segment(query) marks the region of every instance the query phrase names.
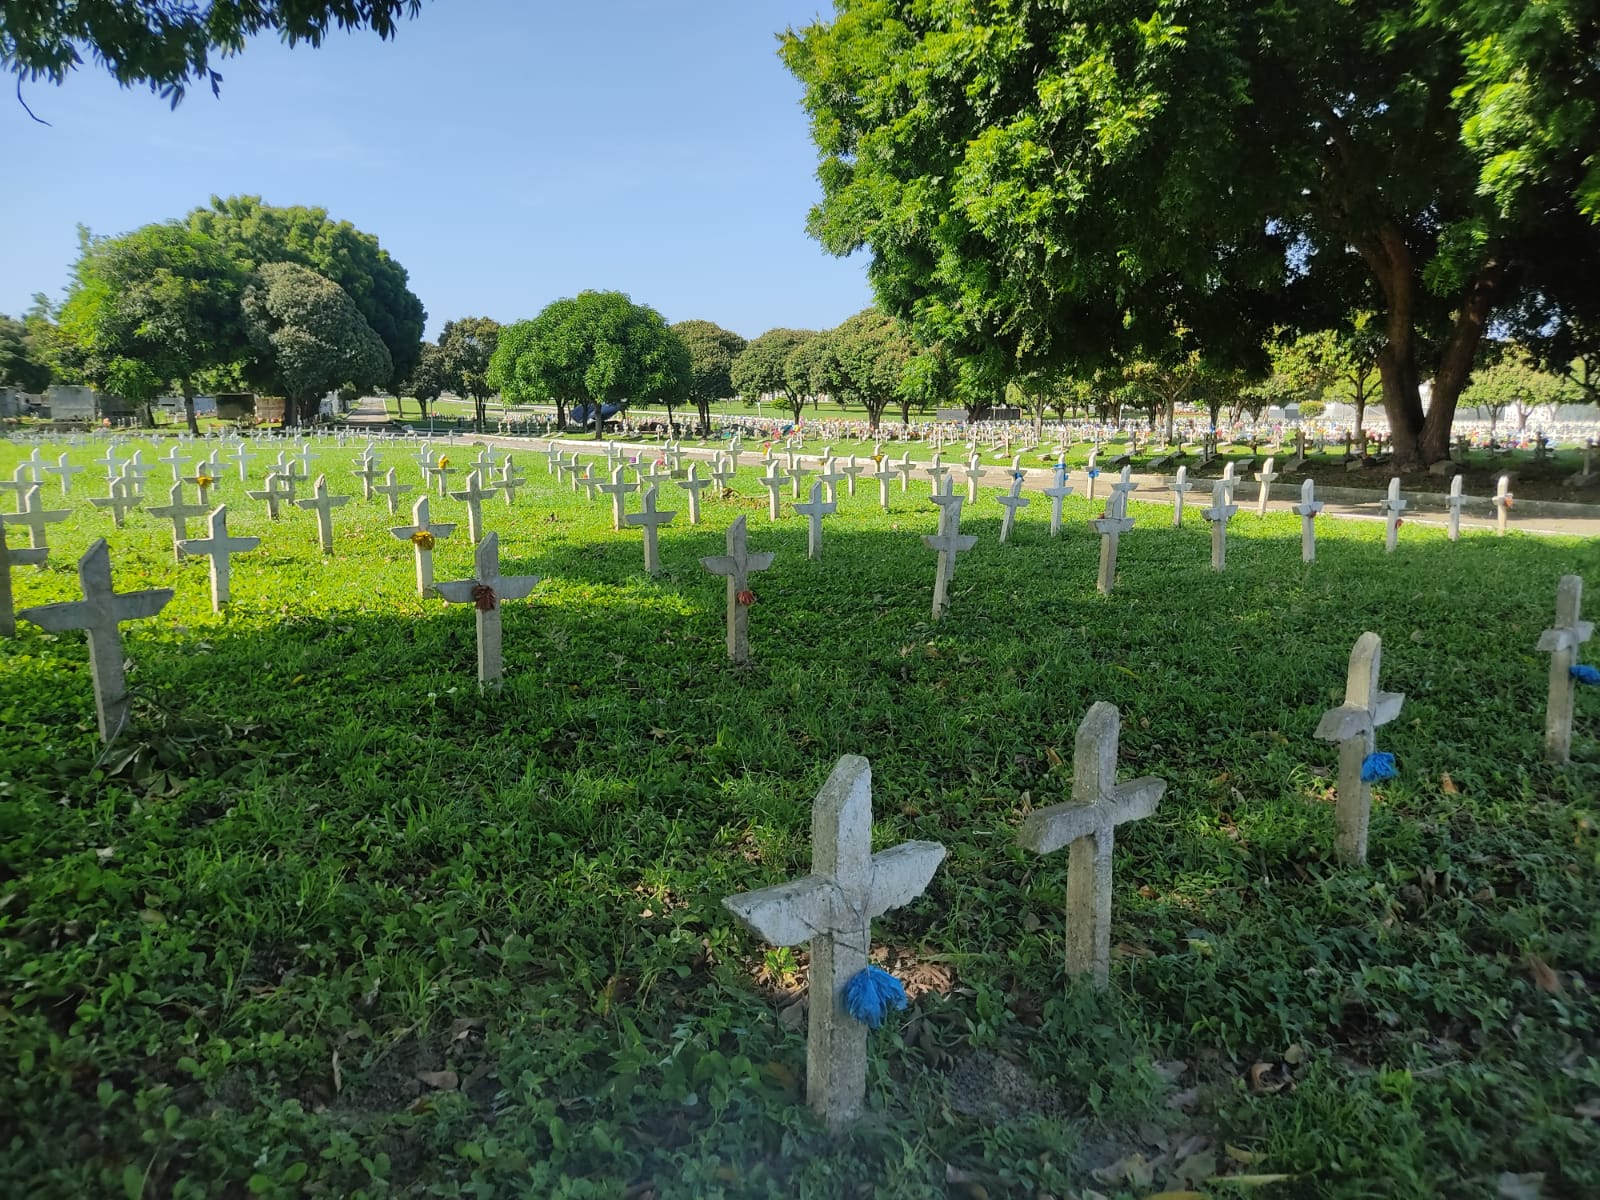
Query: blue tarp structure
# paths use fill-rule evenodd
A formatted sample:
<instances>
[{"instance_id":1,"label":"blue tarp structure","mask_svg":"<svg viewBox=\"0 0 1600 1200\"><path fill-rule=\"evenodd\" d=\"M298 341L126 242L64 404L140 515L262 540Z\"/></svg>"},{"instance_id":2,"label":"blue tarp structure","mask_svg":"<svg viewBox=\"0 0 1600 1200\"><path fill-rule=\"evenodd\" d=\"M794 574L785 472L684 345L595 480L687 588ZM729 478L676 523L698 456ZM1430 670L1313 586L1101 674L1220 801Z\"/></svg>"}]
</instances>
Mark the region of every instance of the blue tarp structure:
<instances>
[{"instance_id":1,"label":"blue tarp structure","mask_svg":"<svg viewBox=\"0 0 1600 1200\"><path fill-rule=\"evenodd\" d=\"M593 421L593 405L577 405L568 410L570 419L581 426L586 426ZM601 408L602 419L608 419L624 410L626 404L603 404Z\"/></svg>"}]
</instances>

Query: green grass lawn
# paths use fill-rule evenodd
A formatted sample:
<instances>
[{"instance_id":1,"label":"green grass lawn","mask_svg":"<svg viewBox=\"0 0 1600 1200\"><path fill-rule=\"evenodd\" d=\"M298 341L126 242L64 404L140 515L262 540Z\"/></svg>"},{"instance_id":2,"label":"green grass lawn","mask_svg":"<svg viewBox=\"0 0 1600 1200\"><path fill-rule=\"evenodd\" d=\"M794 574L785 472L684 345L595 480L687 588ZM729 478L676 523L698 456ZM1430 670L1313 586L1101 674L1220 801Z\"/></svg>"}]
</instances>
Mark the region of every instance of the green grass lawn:
<instances>
[{"instance_id":1,"label":"green grass lawn","mask_svg":"<svg viewBox=\"0 0 1600 1200\"><path fill-rule=\"evenodd\" d=\"M992 489L966 515L981 545L961 560L946 620L929 623L936 514L922 485L880 512L870 485L826 522L823 560L807 561L802 519L770 524L748 459L735 500L708 500L700 528L679 521L662 533L663 575L645 577L639 539L521 455L531 485L514 507L487 505L506 571L543 577L529 601L505 608L505 690L478 695L471 607L417 599L409 547L347 472L354 453L326 448L316 466L355 500L335 513L336 553L321 557L310 513L271 523L229 472L230 531L265 541L234 561L232 609L211 615L204 560L173 563L170 524L136 512L122 531L78 494L46 569L13 572L17 607L76 597L76 556L104 535L118 588L176 587L163 615L125 627L135 729L108 751L98 746L83 637L24 625L0 650L0 1047L0 1196L947 1197L1497 1197L1502 1173L1543 1176L1544 1196L1600 1196L1600 691L1580 694L1573 766L1540 761L1547 657L1534 651L1562 573L1584 574L1600 612L1600 548L1591 542L1444 534L1408 524L1392 556L1376 523L1323 521L1317 563L1302 566L1296 517L1236 518L1225 574L1213 575L1197 504L1177 531L1166 508L1135 505L1114 595L1095 594L1094 507L1073 496L1058 540L1038 499L1002 547ZM875 949L916 995L871 1041L867 1120L845 1141L829 1140L803 1105L804 1035L786 1006L803 986L806 954L765 947L733 924L721 898L808 871L810 801L842 753L872 761L877 846L924 837L950 850L926 897L875 922ZM1066 855L1037 859L1014 844L1023 814L1067 797L1075 726L1096 699L1122 710L1122 771L1169 781L1159 813L1118 833L1111 990L1067 985L1061 967ZM1384 636L1384 687L1407 694L1401 718L1379 735L1402 769L1376 792L1369 869L1337 870L1331 858L1334 748L1310 737L1323 710L1341 701L1349 648L1364 629ZM723 581L698 568L740 512L777 563L755 579L750 668L724 662ZM437 579L470 574L464 526L435 550ZM434 497L433 518L464 521L464 505ZM415 482L416 464L394 448L384 461ZM22 456L0 443L0 478Z\"/></svg>"}]
</instances>

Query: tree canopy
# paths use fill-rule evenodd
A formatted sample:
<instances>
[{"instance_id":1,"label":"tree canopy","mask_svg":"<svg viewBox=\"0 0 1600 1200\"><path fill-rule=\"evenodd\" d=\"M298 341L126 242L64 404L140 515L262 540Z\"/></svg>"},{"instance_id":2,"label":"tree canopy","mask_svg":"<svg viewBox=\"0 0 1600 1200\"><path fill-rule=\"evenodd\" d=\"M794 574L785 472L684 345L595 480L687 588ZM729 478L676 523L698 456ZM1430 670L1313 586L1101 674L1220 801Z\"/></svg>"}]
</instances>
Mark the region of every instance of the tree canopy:
<instances>
[{"instance_id":1,"label":"tree canopy","mask_svg":"<svg viewBox=\"0 0 1600 1200\"><path fill-rule=\"evenodd\" d=\"M813 374L815 388L842 404L860 404L866 412L870 428L876 430L885 409L907 388L906 369L916 349L899 321L872 307L852 316L814 341L821 351Z\"/></svg>"},{"instance_id":2,"label":"tree canopy","mask_svg":"<svg viewBox=\"0 0 1600 1200\"><path fill-rule=\"evenodd\" d=\"M422 0L208 0L202 5L189 0L11 0L0 6L0 66L20 79L46 79L60 84L89 57L125 86L144 82L176 107L191 82L204 82L217 94L223 79L211 63L241 51L250 36L274 31L291 46L303 42L317 47L331 29L370 29L385 40L394 34L401 18L418 14Z\"/></svg>"},{"instance_id":3,"label":"tree canopy","mask_svg":"<svg viewBox=\"0 0 1600 1200\"><path fill-rule=\"evenodd\" d=\"M410 395L417 401L421 415L426 418L428 408L451 384L449 371L437 343L425 342L421 347L419 358L408 379L396 391L397 405L403 396Z\"/></svg>"},{"instance_id":4,"label":"tree canopy","mask_svg":"<svg viewBox=\"0 0 1600 1200\"><path fill-rule=\"evenodd\" d=\"M44 352L25 323L0 313L0 387L10 387L29 393L40 393L50 384L53 373Z\"/></svg>"},{"instance_id":5,"label":"tree canopy","mask_svg":"<svg viewBox=\"0 0 1600 1200\"><path fill-rule=\"evenodd\" d=\"M676 323L670 327L683 343L690 356L691 381L688 398L696 406L702 435L708 434L710 427L710 404L737 394L731 376L733 362L748 344L743 337L710 321L692 319Z\"/></svg>"},{"instance_id":6,"label":"tree canopy","mask_svg":"<svg viewBox=\"0 0 1600 1200\"><path fill-rule=\"evenodd\" d=\"M1574 3L1528 6L1500 0L1448 6L1435 0L1155 0L1136 11L1117 0L1088 0L1068 6L838 0L834 19L786 34L781 54L804 86L825 198L811 213L810 229L836 254L870 247L870 274L881 305L957 357L988 356L1013 377L1047 366L1133 360L1180 323L1218 366L1264 367L1259 349L1273 325L1326 329L1350 309L1372 309L1384 334L1379 364L1384 402L1401 466L1444 458L1457 399L1489 322L1526 312L1529 327L1565 327L1600 308L1594 155L1592 21L1566 12ZM1500 109L1495 98L1521 80L1516 106ZM1434 381L1425 416L1419 383ZM1498 31L1515 26L1509 49Z\"/></svg>"},{"instance_id":7,"label":"tree canopy","mask_svg":"<svg viewBox=\"0 0 1600 1200\"><path fill-rule=\"evenodd\" d=\"M474 401L476 426L481 432L485 422L485 402L494 389L488 383L487 374L501 328L499 322L487 317L467 317L447 322L438 338L437 351L444 378L442 386Z\"/></svg>"},{"instance_id":8,"label":"tree canopy","mask_svg":"<svg viewBox=\"0 0 1600 1200\"><path fill-rule=\"evenodd\" d=\"M809 362L796 362L797 370L790 372L789 361L796 351L821 336L815 331L777 328L765 332L749 342L735 360L729 377L739 395L752 402L763 395L777 395L785 398L797 422L806 397L812 392Z\"/></svg>"},{"instance_id":9,"label":"tree canopy","mask_svg":"<svg viewBox=\"0 0 1600 1200\"><path fill-rule=\"evenodd\" d=\"M285 425L309 419L322 394L346 384L369 388L392 376L392 364L384 344L367 323L351 298L334 282L296 263L278 262L263 265L241 296L247 334L286 398Z\"/></svg>"}]
</instances>

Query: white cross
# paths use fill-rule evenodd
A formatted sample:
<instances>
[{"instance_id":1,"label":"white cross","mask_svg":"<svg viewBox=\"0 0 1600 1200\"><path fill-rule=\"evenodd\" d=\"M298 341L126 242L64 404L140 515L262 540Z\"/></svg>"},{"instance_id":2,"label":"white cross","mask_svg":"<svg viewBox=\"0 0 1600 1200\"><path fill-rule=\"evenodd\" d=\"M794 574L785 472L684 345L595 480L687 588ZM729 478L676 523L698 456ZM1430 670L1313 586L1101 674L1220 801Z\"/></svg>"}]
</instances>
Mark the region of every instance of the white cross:
<instances>
[{"instance_id":1,"label":"white cross","mask_svg":"<svg viewBox=\"0 0 1600 1200\"><path fill-rule=\"evenodd\" d=\"M1458 474L1452 477L1447 501L1449 509L1447 529L1449 541L1459 541L1461 513L1464 501L1463 490L1463 476Z\"/></svg>"},{"instance_id":2,"label":"white cross","mask_svg":"<svg viewBox=\"0 0 1600 1200\"><path fill-rule=\"evenodd\" d=\"M602 477L595 475L595 463L589 462L584 465L581 475L576 477L576 482L580 483L585 490L586 498L592 503L596 498L596 492L602 484Z\"/></svg>"},{"instance_id":3,"label":"white cross","mask_svg":"<svg viewBox=\"0 0 1600 1200\"><path fill-rule=\"evenodd\" d=\"M613 526L614 532L624 527L626 495L639 489L640 485L626 481L625 477L626 467L618 466L612 471L610 484L598 484L598 490L610 494L612 498Z\"/></svg>"},{"instance_id":4,"label":"white cross","mask_svg":"<svg viewBox=\"0 0 1600 1200\"><path fill-rule=\"evenodd\" d=\"M1397 544L1398 529L1402 521L1402 514L1407 505L1400 492L1401 481L1398 476L1390 480L1386 499L1380 503L1386 515L1385 521L1386 529L1386 552L1393 553Z\"/></svg>"},{"instance_id":5,"label":"white cross","mask_svg":"<svg viewBox=\"0 0 1600 1200\"><path fill-rule=\"evenodd\" d=\"M842 1000L847 983L868 965L872 919L923 894L945 854L942 844L912 840L873 855L871 777L869 761L856 755L843 755L814 800L812 873L798 880L724 899L725 907L762 939L783 947L810 941L809 1008L806 1093L809 1105L835 1132L858 1118L864 1105L867 1064L867 1027L849 1015Z\"/></svg>"},{"instance_id":6,"label":"white cross","mask_svg":"<svg viewBox=\"0 0 1600 1200\"><path fill-rule=\"evenodd\" d=\"M731 487L735 474L735 470L732 466L727 456L719 456L714 460L711 472L711 477L719 491L723 491Z\"/></svg>"},{"instance_id":7,"label":"white cross","mask_svg":"<svg viewBox=\"0 0 1600 1200\"><path fill-rule=\"evenodd\" d=\"M1367 841L1371 802L1370 785L1361 778L1364 760L1376 750L1375 730L1398 717L1404 698L1403 694L1382 692L1378 685L1381 660L1381 640L1376 633L1366 632L1357 641L1350 655L1345 703L1324 713L1314 734L1317 739L1339 742L1339 769L1336 814L1335 856L1343 863L1364 866L1367 856Z\"/></svg>"},{"instance_id":8,"label":"white cross","mask_svg":"<svg viewBox=\"0 0 1600 1200\"><path fill-rule=\"evenodd\" d=\"M1015 515L1018 509L1030 505L1030 499L1021 495L1023 480L1022 474L1019 469L1014 474L1009 494L997 498L999 503L1005 507L998 541L1001 545L1007 542L1013 530Z\"/></svg>"},{"instance_id":9,"label":"white cross","mask_svg":"<svg viewBox=\"0 0 1600 1200\"><path fill-rule=\"evenodd\" d=\"M48 548L12 549L7 546L4 523L0 521L0 636L9 637L15 636L15 622L11 574L13 565L33 565L43 568L48 555Z\"/></svg>"},{"instance_id":10,"label":"white cross","mask_svg":"<svg viewBox=\"0 0 1600 1200\"><path fill-rule=\"evenodd\" d=\"M413 485L397 483L395 468L387 468L384 484L374 485L373 491L384 496L386 500L389 514L393 516L397 514L399 498L410 493Z\"/></svg>"},{"instance_id":11,"label":"white cross","mask_svg":"<svg viewBox=\"0 0 1600 1200\"><path fill-rule=\"evenodd\" d=\"M707 556L700 559L702 567L712 574L727 576L727 648L730 661L740 664L748 661L750 655L748 639L748 609L754 595L749 590L748 574L769 569L775 557L773 552L750 552L747 547L746 516L740 515L729 528L726 535L726 554L722 556Z\"/></svg>"},{"instance_id":12,"label":"white cross","mask_svg":"<svg viewBox=\"0 0 1600 1200\"><path fill-rule=\"evenodd\" d=\"M83 472L84 468L70 464L68 453L62 453L58 460L57 465L44 467L45 471L59 476L63 495L70 494L71 477Z\"/></svg>"},{"instance_id":13,"label":"white cross","mask_svg":"<svg viewBox=\"0 0 1600 1200\"><path fill-rule=\"evenodd\" d=\"M850 498L854 498L856 494L857 478L865 468L864 464L858 463L856 455L852 454L848 459L846 465L839 470L847 478L847 492Z\"/></svg>"},{"instance_id":14,"label":"white cross","mask_svg":"<svg viewBox=\"0 0 1600 1200\"><path fill-rule=\"evenodd\" d=\"M911 475L916 468L910 460L910 450L904 452L900 461L892 465L892 469L899 473L902 493L907 491Z\"/></svg>"},{"instance_id":15,"label":"white cross","mask_svg":"<svg viewBox=\"0 0 1600 1200\"><path fill-rule=\"evenodd\" d=\"M180 446L175 444L170 448L166 454L157 457L158 462L168 465L171 469L174 482L181 481L185 465L190 460L180 454Z\"/></svg>"},{"instance_id":16,"label":"white cross","mask_svg":"<svg viewBox=\"0 0 1600 1200\"><path fill-rule=\"evenodd\" d=\"M441 456L434 465L426 469L433 481L441 498L446 495L448 487L450 474L460 468L449 463L447 456Z\"/></svg>"},{"instance_id":17,"label":"white cross","mask_svg":"<svg viewBox=\"0 0 1600 1200\"><path fill-rule=\"evenodd\" d=\"M660 571L658 547L658 527L670 523L677 513L670 511L663 512L656 509L657 488L652 484L643 494L641 512L624 514L623 521L625 525L641 527L643 532L645 567L647 573L653 575Z\"/></svg>"},{"instance_id":18,"label":"white cross","mask_svg":"<svg viewBox=\"0 0 1600 1200\"><path fill-rule=\"evenodd\" d=\"M938 553L936 578L933 596L932 618L938 620L947 606L949 585L953 580L958 555L971 549L978 543L977 535L960 535L961 514L965 496L953 493L943 493L932 498L941 508L937 535L921 535L924 545Z\"/></svg>"},{"instance_id":19,"label":"white cross","mask_svg":"<svg viewBox=\"0 0 1600 1200\"><path fill-rule=\"evenodd\" d=\"M1593 636L1594 624L1580 619L1583 584L1581 576L1567 574L1559 581L1555 625L1542 633L1537 649L1551 654L1545 740L1545 759L1553 764L1569 762L1576 686L1571 670L1577 660L1579 648Z\"/></svg>"},{"instance_id":20,"label":"white cross","mask_svg":"<svg viewBox=\"0 0 1600 1200\"><path fill-rule=\"evenodd\" d=\"M836 510L836 503L822 500L821 495L823 486L821 482L812 483L809 503L792 505L796 514L808 517L808 559L820 560L822 543L822 518L827 515L832 515Z\"/></svg>"},{"instance_id":21,"label":"white cross","mask_svg":"<svg viewBox=\"0 0 1600 1200\"><path fill-rule=\"evenodd\" d=\"M561 445L555 441L551 441L544 452L547 462L547 474L556 474L561 461L562 449Z\"/></svg>"},{"instance_id":22,"label":"white cross","mask_svg":"<svg viewBox=\"0 0 1600 1200\"><path fill-rule=\"evenodd\" d=\"M279 502L291 499L292 489L279 486L284 477L276 471L269 471L265 477L263 490L247 490L246 494L249 498L263 501L267 506L270 519L276 522L279 518Z\"/></svg>"},{"instance_id":23,"label":"white cross","mask_svg":"<svg viewBox=\"0 0 1600 1200\"><path fill-rule=\"evenodd\" d=\"M434 588L446 602L475 604L478 652L478 676L480 687L498 687L503 674L501 604L505 601L525 598L540 580L534 576L507 577L500 574L499 564L498 535L492 532L486 535L476 549L474 577L469 580L438 583Z\"/></svg>"},{"instance_id":24,"label":"white cross","mask_svg":"<svg viewBox=\"0 0 1600 1200\"><path fill-rule=\"evenodd\" d=\"M1115 830L1120 825L1153 815L1168 785L1156 777L1142 777L1120 785L1116 784L1120 715L1114 704L1096 701L1078 727L1075 737L1071 801L1034 811L1023 822L1018 833L1019 846L1041 855L1069 846L1066 918L1066 972L1069 978L1089 974L1096 989L1104 989L1109 983L1111 907Z\"/></svg>"},{"instance_id":25,"label":"white cross","mask_svg":"<svg viewBox=\"0 0 1600 1200\"><path fill-rule=\"evenodd\" d=\"M941 463L939 452L935 451L929 464L924 470L930 480L933 494L939 494L943 489L943 482L951 469Z\"/></svg>"},{"instance_id":26,"label":"white cross","mask_svg":"<svg viewBox=\"0 0 1600 1200\"><path fill-rule=\"evenodd\" d=\"M1514 497L1509 490L1510 479L1509 475L1502 474L1498 479L1496 493L1492 502L1496 510L1496 532L1498 537L1504 537L1507 531L1507 521Z\"/></svg>"},{"instance_id":27,"label":"white cross","mask_svg":"<svg viewBox=\"0 0 1600 1200\"><path fill-rule=\"evenodd\" d=\"M1279 473L1274 470L1275 458L1270 455L1265 461L1263 468L1257 475L1260 486L1257 499L1257 516L1266 516L1272 481L1279 477Z\"/></svg>"},{"instance_id":28,"label":"white cross","mask_svg":"<svg viewBox=\"0 0 1600 1200\"><path fill-rule=\"evenodd\" d=\"M1066 484L1068 472L1064 461L1059 461L1054 465L1055 481L1053 485L1043 489L1043 494L1051 500L1051 511L1050 532L1051 536L1058 536L1061 530L1063 501L1075 490Z\"/></svg>"},{"instance_id":29,"label":"white cross","mask_svg":"<svg viewBox=\"0 0 1600 1200\"><path fill-rule=\"evenodd\" d=\"M1127 517L1122 506L1125 502L1125 494L1114 493L1107 501L1106 511L1101 517L1090 521L1090 524L1101 537L1101 549L1097 579L1097 590L1102 594L1110 594L1115 583L1120 536L1130 531L1134 524L1133 519Z\"/></svg>"},{"instance_id":30,"label":"white cross","mask_svg":"<svg viewBox=\"0 0 1600 1200\"><path fill-rule=\"evenodd\" d=\"M432 551L436 540L445 539L452 535L456 527L455 523L434 524L430 522L428 495L424 494L417 499L413 507L413 522L410 526L390 528L392 536L412 544L414 551L417 586L419 598L427 599L434 592Z\"/></svg>"},{"instance_id":31,"label":"white cross","mask_svg":"<svg viewBox=\"0 0 1600 1200\"><path fill-rule=\"evenodd\" d=\"M1204 519L1211 524L1212 554L1211 561L1213 570L1220 572L1225 568L1227 541L1227 525L1237 511L1237 506L1230 502L1226 480L1217 480L1213 486L1212 506L1201 513Z\"/></svg>"},{"instance_id":32,"label":"white cross","mask_svg":"<svg viewBox=\"0 0 1600 1200\"><path fill-rule=\"evenodd\" d=\"M332 509L348 503L350 497L330 495L327 491L325 476L319 474L314 485L312 498L294 501L298 507L316 513L320 549L323 554L331 554L333 550Z\"/></svg>"},{"instance_id":33,"label":"white cross","mask_svg":"<svg viewBox=\"0 0 1600 1200\"><path fill-rule=\"evenodd\" d=\"M968 484L967 498L969 502L976 503L980 484L984 471L978 454L974 453L970 456L968 464L962 473L966 476Z\"/></svg>"},{"instance_id":34,"label":"white cross","mask_svg":"<svg viewBox=\"0 0 1600 1200\"><path fill-rule=\"evenodd\" d=\"M792 489L792 499L798 501L801 496L801 486L804 479L813 473L812 469L804 466L796 460L785 473L791 481Z\"/></svg>"},{"instance_id":35,"label":"white cross","mask_svg":"<svg viewBox=\"0 0 1600 1200\"><path fill-rule=\"evenodd\" d=\"M27 463L21 463L15 469L12 480L0 480L0 488L12 491L16 497L20 512L22 496L27 490L35 485L35 481L31 469Z\"/></svg>"},{"instance_id":36,"label":"white cross","mask_svg":"<svg viewBox=\"0 0 1600 1200\"><path fill-rule=\"evenodd\" d=\"M79 575L84 594L84 600L49 604L20 610L16 615L54 633L83 628L87 633L91 675L101 741L109 743L121 732L128 719L129 704L119 623L157 615L173 597L173 590L168 588L118 594L113 589L108 548L104 539L97 538L80 559Z\"/></svg>"},{"instance_id":37,"label":"white cross","mask_svg":"<svg viewBox=\"0 0 1600 1200\"><path fill-rule=\"evenodd\" d=\"M1315 518L1325 505L1315 499L1315 481L1309 478L1303 481L1301 489L1301 502L1291 510L1302 518L1302 554L1303 562L1310 563L1315 560Z\"/></svg>"},{"instance_id":38,"label":"white cross","mask_svg":"<svg viewBox=\"0 0 1600 1200\"><path fill-rule=\"evenodd\" d=\"M847 477L844 472L838 468L833 458L829 457L824 461L822 472L818 478L825 490L825 497L829 503L837 503L837 483Z\"/></svg>"},{"instance_id":39,"label":"white cross","mask_svg":"<svg viewBox=\"0 0 1600 1200\"><path fill-rule=\"evenodd\" d=\"M128 477L121 476L110 482L110 495L106 497L92 497L89 502L98 507L112 509L114 523L117 528L123 527L126 512L141 507L142 501L137 497L130 494L132 485Z\"/></svg>"},{"instance_id":40,"label":"white cross","mask_svg":"<svg viewBox=\"0 0 1600 1200\"><path fill-rule=\"evenodd\" d=\"M0 523L15 525L28 528L30 536L30 547L38 549L48 549L47 532L48 524L64 522L71 513L67 510L44 510L41 506L41 490L39 484L32 484L21 498L21 511L16 514L7 514L0 518Z\"/></svg>"},{"instance_id":41,"label":"white cross","mask_svg":"<svg viewBox=\"0 0 1600 1200\"><path fill-rule=\"evenodd\" d=\"M1174 479L1168 486L1174 497L1173 528L1179 528L1182 524L1182 518L1185 505L1185 493L1194 486L1187 480L1187 466L1179 466Z\"/></svg>"},{"instance_id":42,"label":"white cross","mask_svg":"<svg viewBox=\"0 0 1600 1200\"><path fill-rule=\"evenodd\" d=\"M1121 469L1118 481L1110 486L1113 495L1119 498L1119 510L1125 514L1127 506L1127 500L1130 494L1138 489L1139 485L1131 480L1131 465L1124 465Z\"/></svg>"},{"instance_id":43,"label":"white cross","mask_svg":"<svg viewBox=\"0 0 1600 1200\"><path fill-rule=\"evenodd\" d=\"M208 536L203 539L186 539L179 543L179 551L183 555L208 557L213 613L219 613L231 600L231 555L256 549L262 539L254 536L229 536L227 529L227 507L224 503L210 513L208 520Z\"/></svg>"},{"instance_id":44,"label":"white cross","mask_svg":"<svg viewBox=\"0 0 1600 1200\"><path fill-rule=\"evenodd\" d=\"M880 507L887 513L890 504L889 495L890 484L895 475L896 470L893 464L883 461L879 455L877 461L877 470L873 472L871 477L878 481Z\"/></svg>"},{"instance_id":45,"label":"white cross","mask_svg":"<svg viewBox=\"0 0 1600 1200\"><path fill-rule=\"evenodd\" d=\"M362 457L358 466L351 471L362 483L363 501L370 501L373 497L374 480L380 477L379 463L375 457L368 454Z\"/></svg>"},{"instance_id":46,"label":"white cross","mask_svg":"<svg viewBox=\"0 0 1600 1200\"><path fill-rule=\"evenodd\" d=\"M769 519L774 522L780 519L781 497L783 482L781 470L776 461L769 461L767 473L760 478L760 484L769 491Z\"/></svg>"},{"instance_id":47,"label":"white cross","mask_svg":"<svg viewBox=\"0 0 1600 1200\"><path fill-rule=\"evenodd\" d=\"M202 463L195 476L185 478L181 481L196 487L198 492L199 502L203 507L208 504L210 490L217 483L217 478L206 469L206 464Z\"/></svg>"},{"instance_id":48,"label":"white cross","mask_svg":"<svg viewBox=\"0 0 1600 1200\"><path fill-rule=\"evenodd\" d=\"M691 526L699 525L700 516L700 491L711 484L711 480L699 478L697 463L691 463L687 479L677 481L677 485L688 493L688 521Z\"/></svg>"},{"instance_id":49,"label":"white cross","mask_svg":"<svg viewBox=\"0 0 1600 1200\"><path fill-rule=\"evenodd\" d=\"M516 491L526 485L526 476L515 466L511 455L505 455L499 477L496 481L508 507L514 503Z\"/></svg>"},{"instance_id":50,"label":"white cross","mask_svg":"<svg viewBox=\"0 0 1600 1200\"><path fill-rule=\"evenodd\" d=\"M449 492L451 498L467 504L469 540L476 546L483 538L481 505L483 500L492 498L498 493L494 488L484 489L480 486L479 472L475 469L468 473L465 490Z\"/></svg>"}]
</instances>

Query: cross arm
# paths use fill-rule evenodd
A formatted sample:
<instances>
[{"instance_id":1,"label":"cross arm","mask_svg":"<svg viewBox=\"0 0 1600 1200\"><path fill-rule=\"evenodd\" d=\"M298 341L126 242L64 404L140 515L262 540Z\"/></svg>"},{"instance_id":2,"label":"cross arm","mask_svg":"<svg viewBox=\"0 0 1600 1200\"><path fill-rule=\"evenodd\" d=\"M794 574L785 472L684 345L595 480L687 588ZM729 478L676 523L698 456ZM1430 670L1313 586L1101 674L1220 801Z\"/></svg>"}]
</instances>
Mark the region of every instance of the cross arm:
<instances>
[{"instance_id":1,"label":"cross arm","mask_svg":"<svg viewBox=\"0 0 1600 1200\"><path fill-rule=\"evenodd\" d=\"M1539 651L1552 652L1573 649L1591 639L1594 629L1594 623L1586 621L1580 621L1569 627L1552 629L1543 632L1537 647Z\"/></svg>"},{"instance_id":2,"label":"cross arm","mask_svg":"<svg viewBox=\"0 0 1600 1200\"><path fill-rule=\"evenodd\" d=\"M1348 703L1326 711L1319 722L1313 736L1321 740L1342 741L1362 735L1398 716L1404 697L1401 693L1379 693L1375 707L1370 710L1364 706Z\"/></svg>"},{"instance_id":3,"label":"cross arm","mask_svg":"<svg viewBox=\"0 0 1600 1200\"><path fill-rule=\"evenodd\" d=\"M37 548L7 548L4 552L4 563L0 563L0 569L5 569L6 565L41 565L46 562L49 551L47 546Z\"/></svg>"},{"instance_id":4,"label":"cross arm","mask_svg":"<svg viewBox=\"0 0 1600 1200\"><path fill-rule=\"evenodd\" d=\"M925 841L909 841L872 855L872 878L868 894L866 915L870 920L891 909L903 906L923 893L946 854L946 848L940 843Z\"/></svg>"},{"instance_id":5,"label":"cross arm","mask_svg":"<svg viewBox=\"0 0 1600 1200\"><path fill-rule=\"evenodd\" d=\"M790 882L723 899L723 905L746 926L767 942L780 946L796 945L817 936L829 936L832 915L839 900L839 892L835 885L817 876L809 875Z\"/></svg>"},{"instance_id":6,"label":"cross arm","mask_svg":"<svg viewBox=\"0 0 1600 1200\"><path fill-rule=\"evenodd\" d=\"M1018 845L1041 855L1051 853L1072 842L1129 821L1146 818L1155 812L1167 786L1165 781L1155 777L1140 777L1118 786L1109 802L1089 805L1066 803L1050 806L1030 813L1018 830Z\"/></svg>"}]
</instances>

